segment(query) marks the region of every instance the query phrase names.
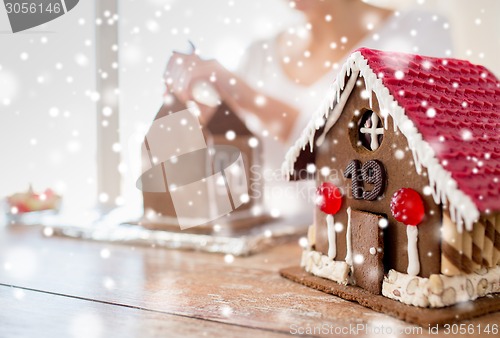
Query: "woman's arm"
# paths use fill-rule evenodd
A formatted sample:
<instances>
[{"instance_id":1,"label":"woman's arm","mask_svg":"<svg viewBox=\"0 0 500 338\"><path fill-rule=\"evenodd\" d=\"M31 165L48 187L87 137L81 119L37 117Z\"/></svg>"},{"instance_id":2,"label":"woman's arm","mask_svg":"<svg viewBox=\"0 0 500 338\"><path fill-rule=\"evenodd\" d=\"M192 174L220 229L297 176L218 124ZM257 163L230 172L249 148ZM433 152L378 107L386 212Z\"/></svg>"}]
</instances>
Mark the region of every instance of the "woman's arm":
<instances>
[{"instance_id":1,"label":"woman's arm","mask_svg":"<svg viewBox=\"0 0 500 338\"><path fill-rule=\"evenodd\" d=\"M224 68L217 60L203 60L196 55L187 55L174 53L167 66L166 77L167 87L183 102L193 99L192 89L194 84L199 81L212 83L223 100L240 114L249 113L256 115L266 127L271 135L277 136L283 143L287 141L300 112L289 105L254 89L250 86L240 77ZM207 109L202 109L203 114L202 118L206 121L211 117Z\"/></svg>"}]
</instances>

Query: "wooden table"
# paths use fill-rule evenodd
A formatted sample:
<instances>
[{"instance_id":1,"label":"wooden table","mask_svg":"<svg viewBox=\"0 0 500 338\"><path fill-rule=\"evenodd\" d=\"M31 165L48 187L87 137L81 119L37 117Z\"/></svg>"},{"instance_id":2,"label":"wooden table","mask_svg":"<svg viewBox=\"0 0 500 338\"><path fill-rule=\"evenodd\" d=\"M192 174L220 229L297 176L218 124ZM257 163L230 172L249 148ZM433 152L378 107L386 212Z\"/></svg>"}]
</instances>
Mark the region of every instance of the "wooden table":
<instances>
[{"instance_id":1,"label":"wooden table","mask_svg":"<svg viewBox=\"0 0 500 338\"><path fill-rule=\"evenodd\" d=\"M145 337L152 336L173 337L177 336L188 337L282 337L304 330L316 329L316 336L328 336L337 331L351 337L389 337L410 336L429 337L444 336L444 331L435 336L419 328L366 309L361 306L305 287L280 277L278 272L280 268L298 264L301 248L295 243L278 246L260 254L244 258L235 257L232 262L222 255L92 242L56 237L45 238L38 227L14 226L0 229L0 337ZM466 324L500 324L500 312L479 318ZM365 331L368 324L372 331Z\"/></svg>"}]
</instances>

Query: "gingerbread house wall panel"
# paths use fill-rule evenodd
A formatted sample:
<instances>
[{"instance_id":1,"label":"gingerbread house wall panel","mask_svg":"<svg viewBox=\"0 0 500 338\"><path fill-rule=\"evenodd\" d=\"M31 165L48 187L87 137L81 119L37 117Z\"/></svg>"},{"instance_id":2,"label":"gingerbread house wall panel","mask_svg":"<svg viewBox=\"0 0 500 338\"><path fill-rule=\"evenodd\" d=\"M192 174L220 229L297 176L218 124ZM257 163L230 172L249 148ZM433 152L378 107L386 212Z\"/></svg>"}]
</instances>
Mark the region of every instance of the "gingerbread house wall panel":
<instances>
[{"instance_id":1,"label":"gingerbread house wall panel","mask_svg":"<svg viewBox=\"0 0 500 338\"><path fill-rule=\"evenodd\" d=\"M244 202L241 206L237 208L237 211L250 210L253 206L262 204L263 198L262 184L251 184L258 181L262 175L261 171L262 167L262 147L258 141L255 145L254 136L240 136L230 140L224 135L212 135L209 139L209 143L220 145L228 145L236 147L240 150L244 166L245 175L239 172L231 172L226 176L229 182L235 180L235 189L241 188L241 193L234 190L232 198L240 198ZM219 167L215 170L225 167L228 161L234 162L234 158L224 157L226 158L214 158L214 164ZM248 202L242 195L248 191L249 198Z\"/></svg>"},{"instance_id":2,"label":"gingerbread house wall panel","mask_svg":"<svg viewBox=\"0 0 500 338\"><path fill-rule=\"evenodd\" d=\"M207 177L222 170L231 188L229 192L227 186L221 186L221 190L214 193L230 197L233 211L230 216L218 218L204 225L220 224L227 225L233 228L245 227L257 224L268 219L267 215L253 213L252 207L261 205L263 200L262 183L262 175L260 171L262 167L262 146L259 138L254 135L250 131L239 118L226 104L222 103L216 109L207 125L202 128L203 136L208 147L217 146L232 146L239 152L217 149L210 161L211 165L204 168L196 168L189 164L184 169L197 173L195 177ZM145 217L141 224L147 228L160 229L169 229L178 227L177 216L172 198L169 192L153 192L143 191L143 201ZM163 104L156 116L155 120L186 109L185 105L175 98L170 104ZM146 138L142 151L143 168L152 161L148 142ZM236 157L240 155L244 166L240 168ZM163 179L168 187L168 178L163 169ZM160 165L158 170L162 170L164 164ZM206 171L206 176L198 171Z\"/></svg>"},{"instance_id":3,"label":"gingerbread house wall panel","mask_svg":"<svg viewBox=\"0 0 500 338\"><path fill-rule=\"evenodd\" d=\"M343 230L336 234L336 261L345 260L346 252L346 235L348 219L347 208L383 215L388 219L388 226L384 230L384 265L386 270L391 269L401 272L406 273L408 265L406 225L400 223L394 219L390 210L390 201L393 194L399 189L404 187L414 189L420 193L425 205L426 215L419 228L418 250L421 269L419 275L423 277L428 277L432 274L440 273L440 229L442 216L441 207L435 204L432 197L424 195L424 189L428 184L425 169L421 175L417 174L411 152L407 150L408 145L405 137L398 132L394 132L392 120L390 117L379 147L375 151L371 151L357 144L358 136L358 122L362 117L364 112L370 108L368 99L363 98L364 82L360 80L350 96L342 113L335 125L329 132L323 144L318 147L316 159L318 185L325 181L330 181L343 189L345 195L341 209L335 216L335 223L343 224ZM363 163L372 160L380 161L386 169L386 185L384 193L378 200L372 201L352 198L351 180L344 177L345 169L352 160L357 160ZM326 255L328 251L328 239L326 219L326 215L317 208L315 212L316 236L316 249ZM379 112L379 105L374 94L372 111ZM365 190L372 190L375 186L364 183ZM326 173L325 167L331 169L326 177L321 173ZM361 113L356 117L356 110ZM353 237L352 241L358 240Z\"/></svg>"}]
</instances>

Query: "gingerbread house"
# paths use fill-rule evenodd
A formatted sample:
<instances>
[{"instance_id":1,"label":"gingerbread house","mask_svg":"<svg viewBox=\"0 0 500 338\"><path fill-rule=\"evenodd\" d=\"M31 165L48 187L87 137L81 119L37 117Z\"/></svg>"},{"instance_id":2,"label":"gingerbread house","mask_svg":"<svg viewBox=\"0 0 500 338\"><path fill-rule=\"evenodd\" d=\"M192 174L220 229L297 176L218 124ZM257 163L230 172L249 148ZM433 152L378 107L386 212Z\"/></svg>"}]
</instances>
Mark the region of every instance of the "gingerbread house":
<instances>
[{"instance_id":1,"label":"gingerbread house","mask_svg":"<svg viewBox=\"0 0 500 338\"><path fill-rule=\"evenodd\" d=\"M304 250L301 265L308 273L345 285L354 285L373 294L379 294L406 304L426 308L440 308L500 292L500 81L484 67L466 61L380 51L362 48L350 55L341 69L324 102L287 155L283 167L290 177L299 178L313 174L318 185L314 223L309 229L307 246Z\"/></svg>"},{"instance_id":2,"label":"gingerbread house","mask_svg":"<svg viewBox=\"0 0 500 338\"><path fill-rule=\"evenodd\" d=\"M262 146L259 138L252 133L232 110L224 103L218 105L210 120L201 130L197 116L186 113L187 107L174 97L170 95L156 116L143 144L142 154L143 174L139 180L143 192L144 214L140 224L149 229L179 231L188 227L190 232L204 233L227 232L249 228L271 219L263 210L261 184L253 184L263 179L261 174ZM204 182L211 178L217 177L221 181L205 190L206 184L201 184L191 196L180 196L176 205L171 186L176 185L176 173L182 172L185 177L177 180L185 184L193 181ZM167 135L151 137L152 132L168 130L163 118L183 113L179 120L182 125L176 125L171 128L185 128L186 132L177 131L175 138ZM156 158L167 158L171 155L164 155L172 146L176 153L185 154L178 158L185 160L182 164L172 169L169 176L167 163L156 163ZM203 159L194 156L202 144ZM185 149L187 144L193 145L193 139L197 142L193 149ZM186 178L196 177L187 183ZM186 204L188 210L178 204ZM211 221L204 222L202 218Z\"/></svg>"}]
</instances>

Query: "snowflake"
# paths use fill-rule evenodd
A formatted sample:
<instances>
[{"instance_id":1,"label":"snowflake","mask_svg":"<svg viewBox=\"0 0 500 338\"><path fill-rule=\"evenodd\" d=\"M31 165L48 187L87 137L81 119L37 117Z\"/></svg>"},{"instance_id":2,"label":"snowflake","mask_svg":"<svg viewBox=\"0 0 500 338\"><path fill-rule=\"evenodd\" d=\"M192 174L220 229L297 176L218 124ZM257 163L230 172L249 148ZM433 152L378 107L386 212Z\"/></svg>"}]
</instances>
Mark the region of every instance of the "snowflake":
<instances>
[{"instance_id":1,"label":"snowflake","mask_svg":"<svg viewBox=\"0 0 500 338\"><path fill-rule=\"evenodd\" d=\"M381 229L385 229L388 225L388 220L385 218L381 218L378 223L378 225Z\"/></svg>"},{"instance_id":2,"label":"snowflake","mask_svg":"<svg viewBox=\"0 0 500 338\"><path fill-rule=\"evenodd\" d=\"M53 236L54 232L54 229L51 227L45 227L43 230L43 235L47 237L49 237Z\"/></svg>"},{"instance_id":3,"label":"snowflake","mask_svg":"<svg viewBox=\"0 0 500 338\"><path fill-rule=\"evenodd\" d=\"M97 338L102 336L103 328L103 323L101 318L94 313L86 312L77 314L70 322L70 332L72 337L77 338Z\"/></svg>"},{"instance_id":4,"label":"snowflake","mask_svg":"<svg viewBox=\"0 0 500 338\"><path fill-rule=\"evenodd\" d=\"M234 262L234 256L231 254L226 254L224 257L224 262L228 264L230 264Z\"/></svg>"},{"instance_id":5,"label":"snowflake","mask_svg":"<svg viewBox=\"0 0 500 338\"><path fill-rule=\"evenodd\" d=\"M364 260L364 256L360 254L356 254L358 255L355 255L353 259L354 263L360 265L358 264L363 264Z\"/></svg>"},{"instance_id":6,"label":"snowflake","mask_svg":"<svg viewBox=\"0 0 500 338\"><path fill-rule=\"evenodd\" d=\"M109 258L111 254L109 249L105 248L103 249L101 249L100 254L101 258L105 259Z\"/></svg>"},{"instance_id":7,"label":"snowflake","mask_svg":"<svg viewBox=\"0 0 500 338\"><path fill-rule=\"evenodd\" d=\"M402 160L403 159L405 155L403 150L399 149L395 151L395 158L399 160Z\"/></svg>"},{"instance_id":8,"label":"snowflake","mask_svg":"<svg viewBox=\"0 0 500 338\"><path fill-rule=\"evenodd\" d=\"M423 194L426 196L430 196L432 193L432 188L429 186L425 186L423 189Z\"/></svg>"},{"instance_id":9,"label":"snowflake","mask_svg":"<svg viewBox=\"0 0 500 338\"><path fill-rule=\"evenodd\" d=\"M103 285L107 290L111 290L115 289L116 285L115 281L111 278L109 277L105 277L103 280Z\"/></svg>"},{"instance_id":10,"label":"snowflake","mask_svg":"<svg viewBox=\"0 0 500 338\"><path fill-rule=\"evenodd\" d=\"M395 75L396 79L400 80L404 78L404 72L400 70L399 70L397 71L396 71L394 75Z\"/></svg>"},{"instance_id":11,"label":"snowflake","mask_svg":"<svg viewBox=\"0 0 500 338\"><path fill-rule=\"evenodd\" d=\"M426 113L426 115L430 118L434 118L436 115L436 110L433 108L429 108Z\"/></svg>"},{"instance_id":12,"label":"snowflake","mask_svg":"<svg viewBox=\"0 0 500 338\"><path fill-rule=\"evenodd\" d=\"M329 175L330 173L330 168L326 166L325 166L321 168L320 171L321 175L325 177Z\"/></svg>"},{"instance_id":13,"label":"snowflake","mask_svg":"<svg viewBox=\"0 0 500 338\"><path fill-rule=\"evenodd\" d=\"M464 141L471 141L473 137L473 135L471 131L467 129L465 129L461 131L461 136Z\"/></svg>"},{"instance_id":14,"label":"snowflake","mask_svg":"<svg viewBox=\"0 0 500 338\"><path fill-rule=\"evenodd\" d=\"M261 95L257 95L255 98L254 102L255 104L256 105L260 107L264 106L266 103L267 102L266 97L265 97Z\"/></svg>"},{"instance_id":15,"label":"snowflake","mask_svg":"<svg viewBox=\"0 0 500 338\"><path fill-rule=\"evenodd\" d=\"M251 137L248 141L248 145L252 148L256 148L259 144L259 142L257 138L253 137Z\"/></svg>"},{"instance_id":16,"label":"snowflake","mask_svg":"<svg viewBox=\"0 0 500 338\"><path fill-rule=\"evenodd\" d=\"M234 131L230 130L228 130L225 135L226 139L230 141L234 140L236 137L236 133Z\"/></svg>"}]
</instances>

